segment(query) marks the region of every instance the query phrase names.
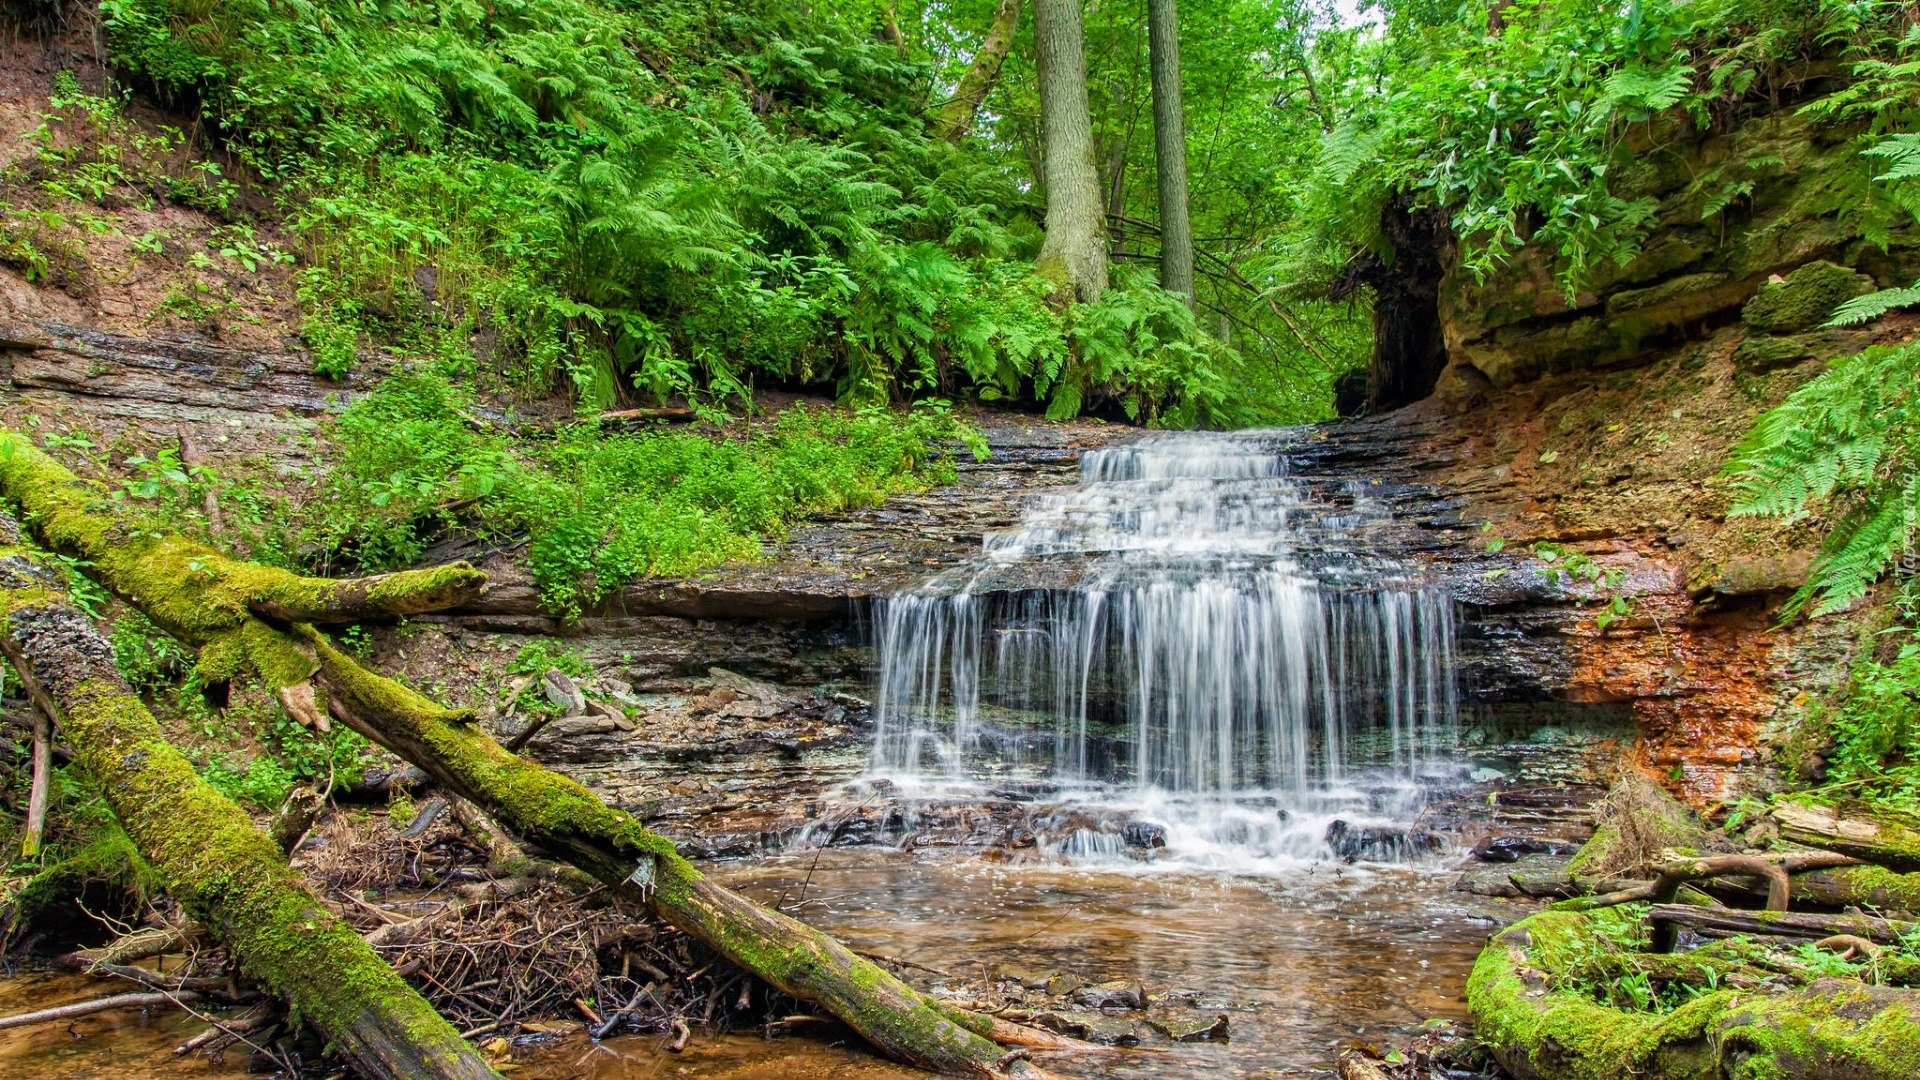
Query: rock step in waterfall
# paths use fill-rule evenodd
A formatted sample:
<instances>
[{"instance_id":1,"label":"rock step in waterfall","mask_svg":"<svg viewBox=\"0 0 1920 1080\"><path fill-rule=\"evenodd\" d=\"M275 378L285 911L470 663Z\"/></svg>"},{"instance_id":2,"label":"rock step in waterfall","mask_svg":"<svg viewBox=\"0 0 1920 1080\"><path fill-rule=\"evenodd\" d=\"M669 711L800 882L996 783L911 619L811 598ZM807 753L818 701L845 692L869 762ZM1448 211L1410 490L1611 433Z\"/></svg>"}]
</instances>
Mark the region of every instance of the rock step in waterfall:
<instances>
[{"instance_id":1,"label":"rock step in waterfall","mask_svg":"<svg viewBox=\"0 0 1920 1080\"><path fill-rule=\"evenodd\" d=\"M1368 553L1367 535L1388 513L1359 486L1330 501L1287 475L1283 431L1160 434L1084 456L1079 485L1034 499L1017 530L988 536L976 561L879 601L873 616L879 663L871 771L913 790L1022 786L1075 805L1123 804L1168 822L1169 846L1312 855L1334 816L1384 820L1410 814L1420 804L1418 781L1453 746L1452 602L1413 564ZM1070 840L1068 853L1096 854L1122 839L1105 832Z\"/></svg>"}]
</instances>

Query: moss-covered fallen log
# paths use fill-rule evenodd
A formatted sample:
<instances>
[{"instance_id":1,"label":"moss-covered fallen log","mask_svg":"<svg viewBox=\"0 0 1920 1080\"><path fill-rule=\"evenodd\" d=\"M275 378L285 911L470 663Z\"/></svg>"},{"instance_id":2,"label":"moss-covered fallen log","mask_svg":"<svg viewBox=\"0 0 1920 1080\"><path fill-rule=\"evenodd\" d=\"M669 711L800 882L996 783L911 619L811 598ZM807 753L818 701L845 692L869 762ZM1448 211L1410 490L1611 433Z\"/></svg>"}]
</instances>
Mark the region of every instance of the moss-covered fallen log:
<instances>
[{"instance_id":1,"label":"moss-covered fallen log","mask_svg":"<svg viewBox=\"0 0 1920 1080\"><path fill-rule=\"evenodd\" d=\"M510 753L472 723L469 714L440 706L399 684L365 670L307 626L297 629L318 661L327 702L341 722L424 769L449 790L483 808L505 828L648 905L658 915L782 991L824 1007L889 1056L956 1075L1000 1076L1010 1068L1026 1070L1023 1061L1004 1066L991 1019L944 1005L913 990L879 966L854 954L836 939L714 883L676 853L673 845L569 778Z\"/></svg>"},{"instance_id":2,"label":"moss-covered fallen log","mask_svg":"<svg viewBox=\"0 0 1920 1080\"><path fill-rule=\"evenodd\" d=\"M332 916L241 809L199 778L189 761L166 741L158 724L116 669L111 648L86 616L66 599L58 575L38 564L22 545L13 519L0 513L0 645L38 705L58 719L81 765L139 851L177 902L228 945L244 972L279 996L369 1077L498 1080L495 1071L345 923Z\"/></svg>"},{"instance_id":3,"label":"moss-covered fallen log","mask_svg":"<svg viewBox=\"0 0 1920 1080\"><path fill-rule=\"evenodd\" d=\"M1826 802L1807 796L1777 799L1768 810L1783 840L1837 852L1902 873L1920 872L1920 817L1885 805L1846 801Z\"/></svg>"},{"instance_id":4,"label":"moss-covered fallen log","mask_svg":"<svg viewBox=\"0 0 1920 1080\"><path fill-rule=\"evenodd\" d=\"M1880 866L1862 865L1819 869L1792 878L1792 901L1839 907L1859 907L1874 910L1920 914L1920 873L1901 873Z\"/></svg>"},{"instance_id":5,"label":"moss-covered fallen log","mask_svg":"<svg viewBox=\"0 0 1920 1080\"><path fill-rule=\"evenodd\" d=\"M0 429L0 493L27 508L36 534L51 548L90 561L89 575L179 639L199 649L202 675L223 679L250 667L271 686L301 692L280 698L290 711L322 710L427 772L450 791L487 811L503 827L644 903L662 918L708 944L736 964L786 993L820 1005L890 1057L941 1072L966 1076L1045 1075L1024 1061L1008 1058L995 1038L1005 1025L921 994L833 938L711 882L675 851L673 845L569 778L510 753L477 727L467 711L448 709L359 666L305 622L285 617L316 610L334 584L225 558L210 549L124 521L102 486L76 477L20 436ZM418 613L429 600L451 606L485 585L477 571L460 565L389 576L380 594L387 613ZM316 674L324 693L312 692Z\"/></svg>"},{"instance_id":6,"label":"moss-covered fallen log","mask_svg":"<svg viewBox=\"0 0 1920 1080\"><path fill-rule=\"evenodd\" d=\"M79 478L18 434L0 428L0 490L23 511L23 519L47 547L90 564L90 571L169 634L200 651L200 673L210 682L222 682L250 668L260 676L298 718L315 710L300 690L313 672L312 658L301 655L261 621L262 616L280 621L334 623L403 616L443 609L476 597L485 586L485 575L464 563L346 580L308 577L227 557L213 548L125 517L111 490L100 482Z\"/></svg>"},{"instance_id":7,"label":"moss-covered fallen log","mask_svg":"<svg viewBox=\"0 0 1920 1080\"><path fill-rule=\"evenodd\" d=\"M1665 1013L1622 1009L1597 1002L1571 973L1609 942L1590 913L1546 910L1496 935L1479 957L1468 984L1468 1001L1478 1035L1517 1080L1613 1080L1636 1075L1676 1080L1829 1080L1907 1080L1920 1075L1920 991L1874 987L1846 980L1824 979L1785 994L1728 987L1704 993Z\"/></svg>"}]
</instances>

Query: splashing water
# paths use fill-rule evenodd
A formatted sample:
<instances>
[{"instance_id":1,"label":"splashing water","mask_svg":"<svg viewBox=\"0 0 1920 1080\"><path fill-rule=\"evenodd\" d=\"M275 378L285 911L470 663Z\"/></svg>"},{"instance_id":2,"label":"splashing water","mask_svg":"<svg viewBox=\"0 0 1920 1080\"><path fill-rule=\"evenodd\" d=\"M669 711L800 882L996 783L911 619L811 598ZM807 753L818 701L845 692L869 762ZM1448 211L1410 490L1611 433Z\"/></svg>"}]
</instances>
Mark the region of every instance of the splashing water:
<instances>
[{"instance_id":1,"label":"splashing water","mask_svg":"<svg viewBox=\"0 0 1920 1080\"><path fill-rule=\"evenodd\" d=\"M1280 431L1167 434L1084 455L1079 486L1036 499L1016 531L989 535L975 563L877 603L875 623L880 665L872 771L913 789L1012 786L1090 804L1128 803L1167 822L1170 849L1322 852L1318 830L1336 814L1398 818L1418 806L1418 778L1454 740L1451 602L1414 566L1367 552L1368 531L1387 519L1387 509L1357 484L1328 499L1287 476ZM1112 842L1079 835L1067 854L1098 855Z\"/></svg>"}]
</instances>

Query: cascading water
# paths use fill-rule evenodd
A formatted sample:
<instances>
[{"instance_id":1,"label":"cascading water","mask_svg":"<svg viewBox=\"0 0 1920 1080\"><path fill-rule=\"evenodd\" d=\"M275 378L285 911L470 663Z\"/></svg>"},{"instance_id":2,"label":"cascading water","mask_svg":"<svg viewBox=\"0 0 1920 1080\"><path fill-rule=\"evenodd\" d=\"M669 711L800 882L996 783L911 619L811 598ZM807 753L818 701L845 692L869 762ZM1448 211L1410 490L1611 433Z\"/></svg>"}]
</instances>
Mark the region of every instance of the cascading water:
<instances>
[{"instance_id":1,"label":"cascading water","mask_svg":"<svg viewBox=\"0 0 1920 1080\"><path fill-rule=\"evenodd\" d=\"M1064 795L1069 803L1125 805L1167 823L1169 847L1311 854L1332 814L1391 817L1418 803L1417 774L1452 742L1451 603L1413 566L1367 553L1365 536L1387 511L1357 487L1325 500L1288 477L1277 432L1154 435L1127 447L1087 453L1079 486L1038 498L1015 531L988 536L976 563L880 601L874 614L880 665L872 771L914 788L980 786Z\"/></svg>"}]
</instances>

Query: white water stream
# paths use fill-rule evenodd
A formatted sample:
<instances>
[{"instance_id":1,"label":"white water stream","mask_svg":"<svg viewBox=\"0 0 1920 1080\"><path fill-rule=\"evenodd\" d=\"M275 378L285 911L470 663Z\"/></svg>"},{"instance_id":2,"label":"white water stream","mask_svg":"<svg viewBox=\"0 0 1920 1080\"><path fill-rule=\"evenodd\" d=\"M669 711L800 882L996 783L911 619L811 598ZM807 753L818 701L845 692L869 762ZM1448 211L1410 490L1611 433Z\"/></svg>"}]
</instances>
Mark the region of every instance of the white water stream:
<instances>
[{"instance_id":1,"label":"white water stream","mask_svg":"<svg viewBox=\"0 0 1920 1080\"><path fill-rule=\"evenodd\" d=\"M1419 780L1454 743L1451 604L1413 565L1369 553L1366 536L1388 511L1360 489L1328 503L1288 476L1279 432L1161 434L1084 456L1079 486L1035 498L1017 529L987 536L977 561L882 601L874 614L880 665L871 771L911 792L953 792L1014 787L1055 802L1120 809L1165 826L1168 857L1226 866L1319 858L1328 821L1406 820L1420 805ZM1118 835L1082 830L1063 845L1070 857L1111 857L1121 846Z\"/></svg>"}]
</instances>

